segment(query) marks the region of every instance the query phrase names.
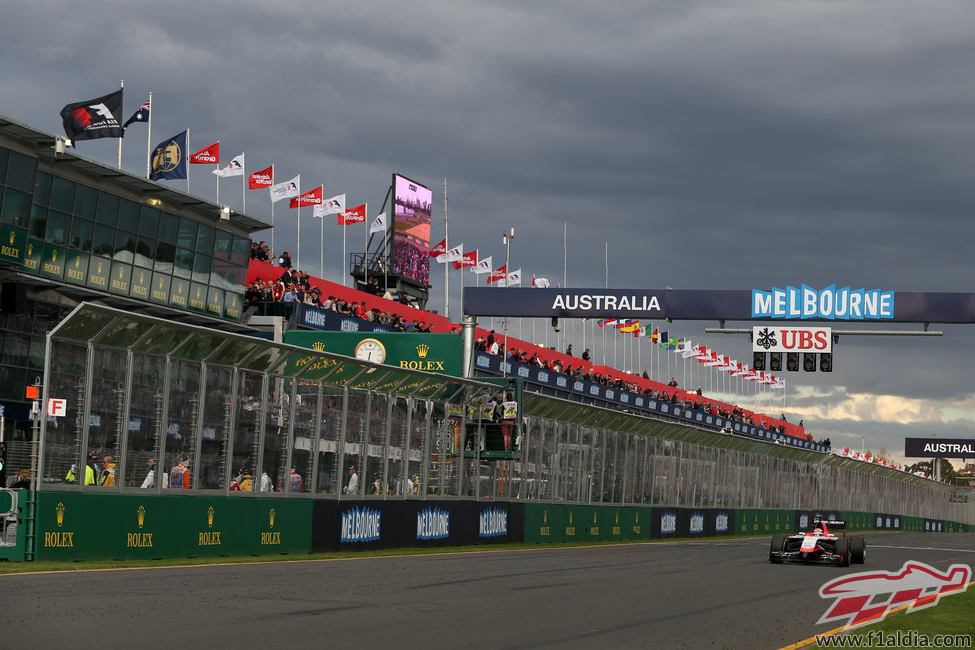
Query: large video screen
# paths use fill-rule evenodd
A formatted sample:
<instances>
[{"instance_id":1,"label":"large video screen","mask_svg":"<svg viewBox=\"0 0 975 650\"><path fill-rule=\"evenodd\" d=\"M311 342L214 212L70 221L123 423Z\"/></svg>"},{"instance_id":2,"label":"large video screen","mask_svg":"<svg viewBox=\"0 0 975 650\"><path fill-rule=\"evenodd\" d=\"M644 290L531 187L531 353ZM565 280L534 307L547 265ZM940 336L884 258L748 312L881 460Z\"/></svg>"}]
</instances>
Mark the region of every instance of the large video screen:
<instances>
[{"instance_id":1,"label":"large video screen","mask_svg":"<svg viewBox=\"0 0 975 650\"><path fill-rule=\"evenodd\" d=\"M424 286L428 285L430 277L429 256L432 203L432 193L430 189L405 177L393 174L393 183L394 214L393 223L394 228L391 258L391 267L393 273Z\"/></svg>"}]
</instances>

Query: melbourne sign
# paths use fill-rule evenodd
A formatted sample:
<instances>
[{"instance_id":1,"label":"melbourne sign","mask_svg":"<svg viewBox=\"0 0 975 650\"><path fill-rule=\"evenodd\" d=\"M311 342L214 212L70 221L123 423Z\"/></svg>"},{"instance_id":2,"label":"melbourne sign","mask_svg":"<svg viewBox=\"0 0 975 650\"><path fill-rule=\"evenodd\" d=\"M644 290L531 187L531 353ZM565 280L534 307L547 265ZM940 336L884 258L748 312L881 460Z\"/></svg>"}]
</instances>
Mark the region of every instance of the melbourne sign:
<instances>
[{"instance_id":1,"label":"melbourne sign","mask_svg":"<svg viewBox=\"0 0 975 650\"><path fill-rule=\"evenodd\" d=\"M827 327L754 326L752 334L753 352L803 352L826 353L831 352L832 339L831 328Z\"/></svg>"},{"instance_id":2,"label":"melbourne sign","mask_svg":"<svg viewBox=\"0 0 975 650\"><path fill-rule=\"evenodd\" d=\"M737 321L762 320L795 320L975 324L975 293L923 292L894 291L889 289L858 289L834 284L821 289L804 285L751 290L511 288L481 287L464 287L464 314L481 317L606 318Z\"/></svg>"},{"instance_id":3,"label":"melbourne sign","mask_svg":"<svg viewBox=\"0 0 975 650\"><path fill-rule=\"evenodd\" d=\"M905 457L931 458L936 457L962 459L975 458L975 439L918 438L905 438Z\"/></svg>"},{"instance_id":4,"label":"melbourne sign","mask_svg":"<svg viewBox=\"0 0 975 650\"><path fill-rule=\"evenodd\" d=\"M751 318L837 320L892 320L894 316L894 291L876 289L872 290L843 288L837 289L834 285L820 290L803 285L799 287L788 286L784 289L774 288L770 291L752 290Z\"/></svg>"}]
</instances>

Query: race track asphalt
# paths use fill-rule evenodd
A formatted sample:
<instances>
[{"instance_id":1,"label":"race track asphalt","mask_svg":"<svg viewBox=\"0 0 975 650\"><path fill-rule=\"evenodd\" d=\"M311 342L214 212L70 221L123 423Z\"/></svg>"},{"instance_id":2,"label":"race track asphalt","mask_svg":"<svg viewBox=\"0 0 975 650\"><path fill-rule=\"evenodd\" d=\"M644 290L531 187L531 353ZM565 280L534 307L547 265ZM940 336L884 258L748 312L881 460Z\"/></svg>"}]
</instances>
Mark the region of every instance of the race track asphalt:
<instances>
[{"instance_id":1,"label":"race track asphalt","mask_svg":"<svg viewBox=\"0 0 975 650\"><path fill-rule=\"evenodd\" d=\"M0 575L0 648L385 648L777 648L829 628L814 625L827 606L817 591L827 579L864 569L768 564L768 540L730 540L725 541L539 549L465 554L112 571ZM888 534L868 536L867 568L898 569L906 560L919 560L943 569L952 563L975 564L975 537L949 534Z\"/></svg>"}]
</instances>

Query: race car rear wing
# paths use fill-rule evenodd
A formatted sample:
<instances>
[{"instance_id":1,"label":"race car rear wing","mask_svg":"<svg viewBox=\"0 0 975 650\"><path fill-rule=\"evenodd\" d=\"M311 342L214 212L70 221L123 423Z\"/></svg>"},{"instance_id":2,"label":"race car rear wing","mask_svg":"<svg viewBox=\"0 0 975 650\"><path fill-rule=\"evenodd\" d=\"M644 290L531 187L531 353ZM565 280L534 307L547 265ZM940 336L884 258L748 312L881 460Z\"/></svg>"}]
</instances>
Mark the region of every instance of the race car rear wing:
<instances>
[{"instance_id":1,"label":"race car rear wing","mask_svg":"<svg viewBox=\"0 0 975 650\"><path fill-rule=\"evenodd\" d=\"M845 522L840 520L824 520L823 522L829 529L834 530L845 530L846 526Z\"/></svg>"}]
</instances>

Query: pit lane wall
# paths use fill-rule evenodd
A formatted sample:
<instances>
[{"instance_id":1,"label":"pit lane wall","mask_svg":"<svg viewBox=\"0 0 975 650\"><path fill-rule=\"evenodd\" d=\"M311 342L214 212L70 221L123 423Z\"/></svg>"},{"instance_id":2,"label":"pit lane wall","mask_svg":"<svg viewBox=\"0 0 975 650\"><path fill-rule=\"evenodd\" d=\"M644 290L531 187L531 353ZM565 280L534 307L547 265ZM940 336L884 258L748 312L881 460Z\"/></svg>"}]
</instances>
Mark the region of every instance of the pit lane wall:
<instances>
[{"instance_id":1,"label":"pit lane wall","mask_svg":"<svg viewBox=\"0 0 975 650\"><path fill-rule=\"evenodd\" d=\"M336 500L239 496L191 496L40 492L37 501L37 530L34 559L49 561L148 559L226 556L301 555L306 553L413 547L461 546L506 543L544 544L622 542L725 536L759 536L794 532L809 525L814 517L845 519L850 533L884 530L975 533L975 526L885 513L848 512L833 510L789 510L590 505L493 501L398 499ZM27 555L24 515L29 493L21 491L19 520L14 546L0 546L0 560L23 560Z\"/></svg>"}]
</instances>

